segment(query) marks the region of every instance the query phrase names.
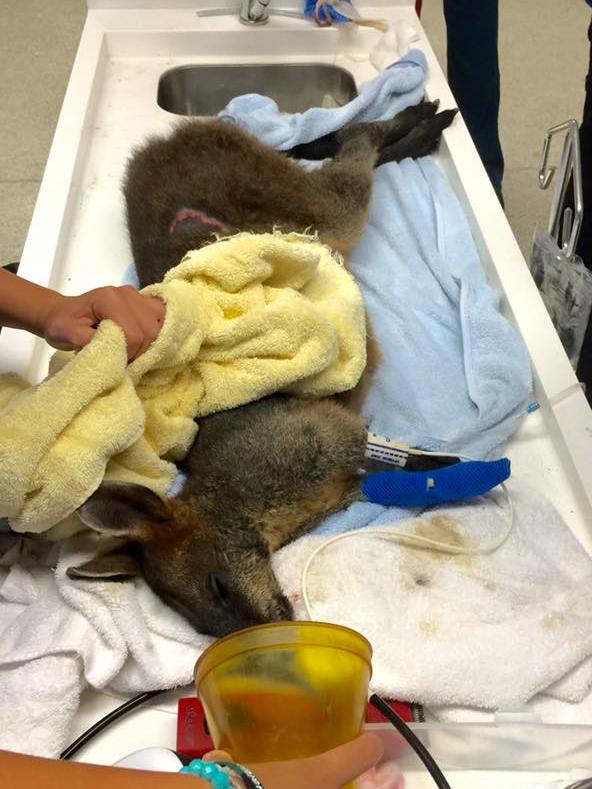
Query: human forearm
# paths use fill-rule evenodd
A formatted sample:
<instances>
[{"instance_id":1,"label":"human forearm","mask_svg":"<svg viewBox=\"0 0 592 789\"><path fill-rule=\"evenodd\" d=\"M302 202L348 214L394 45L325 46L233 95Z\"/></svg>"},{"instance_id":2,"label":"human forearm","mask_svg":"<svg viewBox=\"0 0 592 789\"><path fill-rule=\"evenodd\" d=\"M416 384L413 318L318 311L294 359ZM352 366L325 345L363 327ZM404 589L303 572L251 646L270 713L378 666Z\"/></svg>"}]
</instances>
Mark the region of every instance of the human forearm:
<instances>
[{"instance_id":1,"label":"human forearm","mask_svg":"<svg viewBox=\"0 0 592 789\"><path fill-rule=\"evenodd\" d=\"M31 332L39 336L43 336L44 326L49 312L56 307L64 297L54 291L32 283L0 268L0 326L23 329Z\"/></svg>"},{"instance_id":2,"label":"human forearm","mask_svg":"<svg viewBox=\"0 0 592 789\"><path fill-rule=\"evenodd\" d=\"M143 354L158 335L164 320L165 306L160 299L143 295L130 286L98 288L76 296L64 296L54 291L34 284L0 268L0 326L24 329L44 338L50 345L63 350L80 350L92 339L100 322L106 319L114 321L124 332L130 361Z\"/></svg>"},{"instance_id":3,"label":"human forearm","mask_svg":"<svg viewBox=\"0 0 592 789\"><path fill-rule=\"evenodd\" d=\"M159 773L75 763L32 757L0 750L0 786L15 789L72 789L178 789L211 789L212 784L194 775L190 777L173 773ZM257 778L266 789L302 789L303 785L310 789L341 789L377 764L382 754L382 743L374 734L365 734L357 739L317 756L285 762L273 762L249 766ZM203 759L212 762L230 760L230 755L220 750L206 755ZM235 776L233 786L240 786L243 781Z\"/></svg>"},{"instance_id":4,"label":"human forearm","mask_svg":"<svg viewBox=\"0 0 592 789\"><path fill-rule=\"evenodd\" d=\"M0 786L18 789L94 789L148 789L211 789L211 784L196 777L190 780L185 776L177 774L120 769L101 766L35 758L13 753L0 751Z\"/></svg>"}]
</instances>

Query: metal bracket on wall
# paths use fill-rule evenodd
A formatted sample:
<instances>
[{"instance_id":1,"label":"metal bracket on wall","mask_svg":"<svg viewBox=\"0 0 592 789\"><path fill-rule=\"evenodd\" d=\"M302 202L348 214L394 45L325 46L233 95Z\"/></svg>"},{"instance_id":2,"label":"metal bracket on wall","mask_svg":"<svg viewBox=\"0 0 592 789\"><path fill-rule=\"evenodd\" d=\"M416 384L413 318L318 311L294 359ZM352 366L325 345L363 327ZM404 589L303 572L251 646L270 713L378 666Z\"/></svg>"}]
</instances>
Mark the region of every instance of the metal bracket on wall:
<instances>
[{"instance_id":1,"label":"metal bracket on wall","mask_svg":"<svg viewBox=\"0 0 592 789\"><path fill-rule=\"evenodd\" d=\"M557 171L549 218L548 231L569 259L573 258L581 228L583 219L583 198L579 130L577 121L571 119L547 130L544 140L539 171L539 186L547 190ZM549 154L552 138L561 132L565 133L564 143L558 168L548 165ZM569 184L573 188L573 206L564 204Z\"/></svg>"}]
</instances>

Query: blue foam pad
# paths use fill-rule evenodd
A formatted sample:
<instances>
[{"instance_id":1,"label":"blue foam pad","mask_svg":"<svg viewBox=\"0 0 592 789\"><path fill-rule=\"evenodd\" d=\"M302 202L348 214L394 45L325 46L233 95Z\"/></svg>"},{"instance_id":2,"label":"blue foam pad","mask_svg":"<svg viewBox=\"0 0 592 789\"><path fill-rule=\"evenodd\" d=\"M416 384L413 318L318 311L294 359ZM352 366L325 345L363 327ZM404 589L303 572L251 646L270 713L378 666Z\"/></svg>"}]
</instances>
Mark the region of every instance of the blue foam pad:
<instances>
[{"instance_id":1,"label":"blue foam pad","mask_svg":"<svg viewBox=\"0 0 592 789\"><path fill-rule=\"evenodd\" d=\"M417 472L391 471L368 473L363 485L363 493L369 502L390 506L415 506L432 505L477 497L486 493L510 477L510 460L505 458L495 461L468 461L437 470Z\"/></svg>"}]
</instances>

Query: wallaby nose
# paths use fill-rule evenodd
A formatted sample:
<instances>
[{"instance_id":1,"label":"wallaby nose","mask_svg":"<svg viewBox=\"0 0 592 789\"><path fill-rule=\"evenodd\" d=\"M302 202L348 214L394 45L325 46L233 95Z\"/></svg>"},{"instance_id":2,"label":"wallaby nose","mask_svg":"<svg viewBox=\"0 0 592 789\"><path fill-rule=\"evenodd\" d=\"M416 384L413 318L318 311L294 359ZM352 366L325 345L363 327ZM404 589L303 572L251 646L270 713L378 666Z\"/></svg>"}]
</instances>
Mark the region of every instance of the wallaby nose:
<instances>
[{"instance_id":1,"label":"wallaby nose","mask_svg":"<svg viewBox=\"0 0 592 789\"><path fill-rule=\"evenodd\" d=\"M294 617L294 612L290 602L284 595L276 595L274 598L270 606L269 613L269 620L274 622L292 620Z\"/></svg>"}]
</instances>

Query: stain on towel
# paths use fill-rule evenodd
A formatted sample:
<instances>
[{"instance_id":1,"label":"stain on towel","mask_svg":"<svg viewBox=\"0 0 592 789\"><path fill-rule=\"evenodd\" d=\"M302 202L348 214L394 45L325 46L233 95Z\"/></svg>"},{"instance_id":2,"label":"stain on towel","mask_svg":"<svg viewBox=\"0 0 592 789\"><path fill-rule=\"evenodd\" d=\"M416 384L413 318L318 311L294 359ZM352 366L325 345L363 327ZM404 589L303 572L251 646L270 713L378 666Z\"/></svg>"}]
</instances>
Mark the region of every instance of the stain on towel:
<instances>
[{"instance_id":1,"label":"stain on towel","mask_svg":"<svg viewBox=\"0 0 592 789\"><path fill-rule=\"evenodd\" d=\"M419 620L419 628L420 632L423 637L428 638L435 636L438 630L438 624L433 620L431 619Z\"/></svg>"},{"instance_id":2,"label":"stain on towel","mask_svg":"<svg viewBox=\"0 0 592 789\"><path fill-rule=\"evenodd\" d=\"M402 582L408 590L430 595L430 587L437 586L437 578L441 569L448 567L456 568L465 575L473 579L485 589L492 592L497 588L496 583L482 576L478 570L481 563L479 555L470 553L456 554L417 546L407 543L401 552L399 568L402 574ZM479 544L477 539L469 535L464 535L459 531L460 522L449 515L436 515L421 521L416 525L412 533L417 536L469 551L474 550Z\"/></svg>"},{"instance_id":3,"label":"stain on towel","mask_svg":"<svg viewBox=\"0 0 592 789\"><path fill-rule=\"evenodd\" d=\"M566 624L566 619L565 615L559 612L551 612L546 615L543 620L543 625L546 629L551 630L556 630L562 627Z\"/></svg>"}]
</instances>

